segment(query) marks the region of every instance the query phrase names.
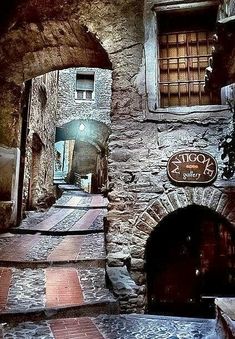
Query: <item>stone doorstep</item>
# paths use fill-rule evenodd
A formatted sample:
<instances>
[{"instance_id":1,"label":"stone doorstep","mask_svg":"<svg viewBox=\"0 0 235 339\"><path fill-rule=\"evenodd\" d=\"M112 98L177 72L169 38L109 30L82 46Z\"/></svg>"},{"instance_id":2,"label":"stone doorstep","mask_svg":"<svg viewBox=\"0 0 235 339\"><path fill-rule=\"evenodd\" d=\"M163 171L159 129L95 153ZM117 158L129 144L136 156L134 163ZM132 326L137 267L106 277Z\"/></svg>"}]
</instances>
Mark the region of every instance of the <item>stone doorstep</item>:
<instances>
[{"instance_id":1,"label":"stone doorstep","mask_svg":"<svg viewBox=\"0 0 235 339\"><path fill-rule=\"evenodd\" d=\"M67 209L89 209L87 210L94 209L106 209L107 207L107 205L77 205L79 206L68 205L54 204L53 206L54 208Z\"/></svg>"},{"instance_id":2,"label":"stone doorstep","mask_svg":"<svg viewBox=\"0 0 235 339\"><path fill-rule=\"evenodd\" d=\"M22 234L33 235L38 233L41 235L61 236L72 235L86 235L100 233L104 233L103 229L87 229L87 228L71 231L70 230L64 231L58 231L54 230L54 231L38 229L29 229L23 228L25 229L13 228L12 228L8 230L8 232L13 234L17 234L21 235Z\"/></svg>"},{"instance_id":3,"label":"stone doorstep","mask_svg":"<svg viewBox=\"0 0 235 339\"><path fill-rule=\"evenodd\" d=\"M54 266L62 268L73 267L78 269L99 268L105 268L106 266L106 259L105 257L101 258L89 259L84 258L80 258L75 260L70 260L62 261L64 260L45 261L38 260L32 261L14 261L0 260L0 267L22 268L20 269L29 268L34 269L52 267Z\"/></svg>"},{"instance_id":4,"label":"stone doorstep","mask_svg":"<svg viewBox=\"0 0 235 339\"><path fill-rule=\"evenodd\" d=\"M226 338L235 338L235 298L216 298L215 302L217 310L217 331Z\"/></svg>"},{"instance_id":5,"label":"stone doorstep","mask_svg":"<svg viewBox=\"0 0 235 339\"><path fill-rule=\"evenodd\" d=\"M119 304L117 300L113 299L112 301L110 300L99 302L95 302L89 303L85 302L80 305L72 305L60 307L40 308L33 308L29 310L9 311L0 313L1 321L2 323L15 324L20 322L29 321L36 321L52 319L65 318L72 318L77 317L90 316L94 317L102 314L115 315L119 314Z\"/></svg>"},{"instance_id":6,"label":"stone doorstep","mask_svg":"<svg viewBox=\"0 0 235 339\"><path fill-rule=\"evenodd\" d=\"M221 323L225 337L226 338L235 338L235 321L233 320L227 315L221 311L220 316L218 319ZM221 316L221 321L220 319Z\"/></svg>"},{"instance_id":7,"label":"stone doorstep","mask_svg":"<svg viewBox=\"0 0 235 339\"><path fill-rule=\"evenodd\" d=\"M147 314L125 314L125 318L130 319L149 320L156 320L156 318L159 320L164 320L168 321L170 320L181 321L198 322L200 323L203 322L207 323L209 321L215 322L215 319L202 318L198 318L186 317L161 315Z\"/></svg>"}]
</instances>

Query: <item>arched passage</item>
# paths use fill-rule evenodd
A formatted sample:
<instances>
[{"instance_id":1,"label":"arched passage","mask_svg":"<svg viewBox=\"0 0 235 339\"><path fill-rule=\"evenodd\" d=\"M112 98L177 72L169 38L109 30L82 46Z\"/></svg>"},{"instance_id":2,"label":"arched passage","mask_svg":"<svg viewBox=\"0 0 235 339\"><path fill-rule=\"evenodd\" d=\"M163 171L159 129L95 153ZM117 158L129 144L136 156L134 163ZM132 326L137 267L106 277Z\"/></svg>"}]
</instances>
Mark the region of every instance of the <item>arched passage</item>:
<instances>
[{"instance_id":1,"label":"arched passage","mask_svg":"<svg viewBox=\"0 0 235 339\"><path fill-rule=\"evenodd\" d=\"M24 89L30 86L21 85L27 80L54 70L59 70L70 67L95 67L111 69L112 67L109 57L106 51L103 47L96 34L92 34L83 22L81 24L78 13L77 2L66 8L61 4L56 6L52 6L51 2L25 1L23 6L15 2L12 5L11 17L7 18L4 22L4 27L0 27L1 32L0 67L1 98L0 111L0 144L14 149L21 150L26 146L21 144L26 139L22 132L22 125L27 123L27 119L23 113L24 109L27 104L19 105L23 93L23 97L30 96ZM20 215L20 204L16 201L13 201L14 211L13 223L15 223L16 209ZM19 196L21 200L22 192L23 165L21 163ZM25 112L29 110L26 107Z\"/></svg>"},{"instance_id":2,"label":"arched passage","mask_svg":"<svg viewBox=\"0 0 235 339\"><path fill-rule=\"evenodd\" d=\"M107 182L107 142L110 132L110 128L102 122L91 119L77 119L64 124L56 128L56 142L55 146L58 152L59 151L58 146L60 147L60 155L63 159L62 166L58 170L55 168L55 174L62 171L62 176L70 183L77 183L83 188L83 182L89 192L95 193L100 192L102 187Z\"/></svg>"},{"instance_id":3,"label":"arched passage","mask_svg":"<svg viewBox=\"0 0 235 339\"><path fill-rule=\"evenodd\" d=\"M234 244L235 234L233 227L226 219L219 214L206 207L195 205L191 205L184 208L181 208L169 214L160 221L155 229L151 233L147 241L145 250L147 285L148 308L150 313L158 313L193 316L204 316L209 315L210 309L210 300L213 304L213 296L219 296L232 295L235 289L235 281L233 271L235 262L234 258L235 248Z\"/></svg>"},{"instance_id":4,"label":"arched passage","mask_svg":"<svg viewBox=\"0 0 235 339\"><path fill-rule=\"evenodd\" d=\"M18 18L17 25L14 25L1 37L4 48L0 49L0 64L1 102L0 106L1 110L0 119L0 143L12 147L17 147L20 143L20 136L21 122L19 108L19 104L22 92L22 83L27 80L54 70L58 70L70 67L95 67L111 69L112 66L107 53L95 35L89 32L87 28L74 19L71 13L65 13L60 17L61 13L51 19L46 20L40 13L41 8L38 8L37 13L38 17L35 23L30 15L30 10L26 12L27 18ZM16 49L11 47L16 45ZM8 133L4 132L8 129Z\"/></svg>"}]
</instances>

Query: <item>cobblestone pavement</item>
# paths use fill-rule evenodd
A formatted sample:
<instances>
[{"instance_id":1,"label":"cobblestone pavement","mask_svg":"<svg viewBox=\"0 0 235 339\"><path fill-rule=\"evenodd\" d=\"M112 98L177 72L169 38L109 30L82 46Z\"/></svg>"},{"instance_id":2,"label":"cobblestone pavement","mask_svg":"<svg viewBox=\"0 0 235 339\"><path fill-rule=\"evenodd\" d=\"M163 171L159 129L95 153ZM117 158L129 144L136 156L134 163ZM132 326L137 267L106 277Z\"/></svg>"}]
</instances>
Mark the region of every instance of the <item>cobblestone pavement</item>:
<instances>
[{"instance_id":1,"label":"cobblestone pavement","mask_svg":"<svg viewBox=\"0 0 235 339\"><path fill-rule=\"evenodd\" d=\"M9 234L9 236L0 237L0 261L28 262L45 261L56 261L85 260L99 259L101 258L105 259L104 238L104 234L73 235L61 236L46 236L38 235L34 236L30 235L15 235L13 236ZM16 251L11 251L13 247ZM23 246L23 251L21 247L21 246Z\"/></svg>"},{"instance_id":2,"label":"cobblestone pavement","mask_svg":"<svg viewBox=\"0 0 235 339\"><path fill-rule=\"evenodd\" d=\"M49 284L54 290L55 294L55 300L49 304L52 307L58 306L58 300L61 299L61 295L65 296L61 305L75 305L76 303L71 296L73 292L70 288L70 276L72 274L74 278L78 280L78 286L80 280L80 289L77 293L81 293L79 305L82 302L88 303L106 301L114 301L113 295L110 292L105 286L105 272L103 268L96 268L84 270L73 268L54 268L53 271L56 275L55 280L52 274L51 268L45 269L12 269L12 274L10 287L8 292L8 296L6 304L5 311L13 310L17 311L30 310L37 308L41 308L45 307L48 298Z\"/></svg>"},{"instance_id":3,"label":"cobblestone pavement","mask_svg":"<svg viewBox=\"0 0 235 339\"><path fill-rule=\"evenodd\" d=\"M18 229L35 229L40 230L43 224L43 228L44 230L46 222L48 225L46 229L52 231L69 231L73 226L89 209L89 207L96 206L102 206L102 207L107 205L107 200L99 195L89 195L88 193L72 192L65 192L59 200L58 198L56 205L65 206L65 208L57 208L52 206L47 212L37 212L33 211L27 212L27 217L21 223ZM97 222L95 222L91 225L87 226L87 228L94 229L100 229L101 223L103 228L103 218L105 214L106 210L101 208L101 215L97 218ZM71 209L66 208L68 206L84 206L88 207L81 210Z\"/></svg>"},{"instance_id":4,"label":"cobblestone pavement","mask_svg":"<svg viewBox=\"0 0 235 339\"><path fill-rule=\"evenodd\" d=\"M87 302L97 301L98 302L105 300L113 300L113 296L105 287L105 273L104 269L100 268L102 269L97 268L99 269L85 270L80 270L79 272L80 280L83 291L84 300Z\"/></svg>"},{"instance_id":5,"label":"cobblestone pavement","mask_svg":"<svg viewBox=\"0 0 235 339\"><path fill-rule=\"evenodd\" d=\"M136 338L143 339L151 339L155 338L162 339L193 339L216 338L214 331L214 320L195 319L164 317L150 317L130 316L126 315L120 316L111 316L101 315L95 319L95 322L103 336L108 339L132 339Z\"/></svg>"},{"instance_id":6,"label":"cobblestone pavement","mask_svg":"<svg viewBox=\"0 0 235 339\"><path fill-rule=\"evenodd\" d=\"M14 310L18 311L20 309L25 310L44 307L45 303L45 277L44 270L38 270L26 269L22 270L18 269L13 269L12 273L12 277L11 284L9 289L6 310Z\"/></svg>"},{"instance_id":7,"label":"cobblestone pavement","mask_svg":"<svg viewBox=\"0 0 235 339\"><path fill-rule=\"evenodd\" d=\"M63 238L64 237L48 236L40 236L39 240L26 254L25 259L29 261L46 260L52 251L62 242Z\"/></svg>"},{"instance_id":8,"label":"cobblestone pavement","mask_svg":"<svg viewBox=\"0 0 235 339\"><path fill-rule=\"evenodd\" d=\"M81 201L80 203L84 205L87 205L91 203L92 197L90 196L86 193L81 194L80 192L64 192L62 196L56 201L56 204L61 205L63 205L68 204L72 197L81 197Z\"/></svg>"},{"instance_id":9,"label":"cobblestone pavement","mask_svg":"<svg viewBox=\"0 0 235 339\"><path fill-rule=\"evenodd\" d=\"M105 252L104 239L104 235L102 234L92 234L94 235L89 235L85 236L84 241L82 244L79 254L79 258L82 259L91 259L96 257L99 258L105 258Z\"/></svg>"},{"instance_id":10,"label":"cobblestone pavement","mask_svg":"<svg viewBox=\"0 0 235 339\"><path fill-rule=\"evenodd\" d=\"M21 229L29 229L33 226L31 225L35 225L45 220L51 216L56 212L59 210L53 207L52 207L47 211L38 212L34 211L28 211L26 214L26 218L22 220L22 221L18 228Z\"/></svg>"},{"instance_id":11,"label":"cobblestone pavement","mask_svg":"<svg viewBox=\"0 0 235 339\"><path fill-rule=\"evenodd\" d=\"M72 210L72 212L62 220L57 223L54 227L50 228L50 231L69 231L76 221L80 219L87 211L88 210Z\"/></svg>"},{"instance_id":12,"label":"cobblestone pavement","mask_svg":"<svg viewBox=\"0 0 235 339\"><path fill-rule=\"evenodd\" d=\"M45 320L44 322L36 323L30 322L22 323L14 327L4 325L3 328L3 338L6 339L28 339L35 338L52 339L56 337L54 337L49 325Z\"/></svg>"},{"instance_id":13,"label":"cobblestone pavement","mask_svg":"<svg viewBox=\"0 0 235 339\"><path fill-rule=\"evenodd\" d=\"M3 325L4 331L3 339L34 338L57 338L56 334L60 334L60 338L85 338L88 336L93 339L144 339L221 339L214 332L214 320L193 319L181 318L150 316L143 316L127 315L115 316L102 315L95 318L64 319L60 320L52 320L47 322L31 323L33 322L24 323L14 327ZM90 337L89 334L94 333Z\"/></svg>"},{"instance_id":14,"label":"cobblestone pavement","mask_svg":"<svg viewBox=\"0 0 235 339\"><path fill-rule=\"evenodd\" d=\"M61 231L66 232L72 230L84 229L95 230L103 230L103 219L106 214L106 209L100 209L92 212L100 212L100 213L93 222L89 223L83 223L82 227L74 227L76 223L84 216L89 212L89 208L80 210L76 209L67 209L63 211L62 209L57 209L52 207L51 210L53 211L49 211L44 215L41 213L35 212L35 214L31 214L26 220L25 219L19 227L19 229L25 229L25 230L29 229L44 230L48 230L52 232L57 232ZM51 220L53 216L53 222Z\"/></svg>"}]
</instances>

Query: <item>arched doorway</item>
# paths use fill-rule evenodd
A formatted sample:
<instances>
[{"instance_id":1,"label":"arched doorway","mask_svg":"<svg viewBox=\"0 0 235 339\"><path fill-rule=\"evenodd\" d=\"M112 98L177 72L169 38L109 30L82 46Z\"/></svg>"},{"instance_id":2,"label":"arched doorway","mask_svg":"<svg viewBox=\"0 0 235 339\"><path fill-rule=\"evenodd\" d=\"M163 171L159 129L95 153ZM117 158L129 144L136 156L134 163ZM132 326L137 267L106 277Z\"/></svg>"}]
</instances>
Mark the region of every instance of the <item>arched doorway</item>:
<instances>
[{"instance_id":1,"label":"arched doorway","mask_svg":"<svg viewBox=\"0 0 235 339\"><path fill-rule=\"evenodd\" d=\"M62 171L63 178L70 184L78 183L79 186L86 191L92 193L100 193L102 187L107 183L107 159L108 145L107 141L110 133L110 128L103 122L91 119L84 120L82 119L76 119L78 120L73 120L56 128L56 143L55 145L58 153L60 145L60 153L63 159L63 163L59 171L55 168L55 174Z\"/></svg>"},{"instance_id":2,"label":"arched doorway","mask_svg":"<svg viewBox=\"0 0 235 339\"><path fill-rule=\"evenodd\" d=\"M148 309L149 313L158 313L185 316L211 316L214 309L213 304L213 297L216 296L232 295L235 289L235 276L233 270L235 264L235 260L234 256L235 250L234 242L235 234L233 226L228 223L226 219L208 208L196 205L189 205L191 206L179 209L165 217L152 232L147 242L145 255L146 259L146 264L148 299Z\"/></svg>"}]
</instances>

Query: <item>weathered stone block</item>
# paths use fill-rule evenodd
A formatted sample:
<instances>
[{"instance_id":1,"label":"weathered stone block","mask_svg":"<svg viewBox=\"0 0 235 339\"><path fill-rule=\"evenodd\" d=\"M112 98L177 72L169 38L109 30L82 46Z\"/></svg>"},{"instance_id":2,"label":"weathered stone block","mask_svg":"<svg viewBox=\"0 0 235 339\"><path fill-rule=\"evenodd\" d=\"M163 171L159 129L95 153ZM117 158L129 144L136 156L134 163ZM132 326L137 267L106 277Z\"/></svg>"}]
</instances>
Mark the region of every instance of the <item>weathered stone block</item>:
<instances>
[{"instance_id":1,"label":"weathered stone block","mask_svg":"<svg viewBox=\"0 0 235 339\"><path fill-rule=\"evenodd\" d=\"M161 195L159 199L159 202L160 200L162 204L165 208L168 214L169 213L170 213L174 211L174 208L171 203L167 195Z\"/></svg>"},{"instance_id":2,"label":"weathered stone block","mask_svg":"<svg viewBox=\"0 0 235 339\"><path fill-rule=\"evenodd\" d=\"M142 259L136 258L132 258L131 261L131 269L134 270L143 270L144 268L145 261Z\"/></svg>"},{"instance_id":3,"label":"weathered stone block","mask_svg":"<svg viewBox=\"0 0 235 339\"><path fill-rule=\"evenodd\" d=\"M138 287L132 279L126 267L127 266L119 267L111 267L107 266L107 274L112 284L114 292L118 295L122 297L122 300L126 298L130 299L129 298L132 296L134 300L137 297L136 290L138 290Z\"/></svg>"},{"instance_id":4,"label":"weathered stone block","mask_svg":"<svg viewBox=\"0 0 235 339\"><path fill-rule=\"evenodd\" d=\"M143 260L145 251L144 247L135 245L132 245L130 246L131 250L131 256L134 258L142 258Z\"/></svg>"},{"instance_id":5,"label":"weathered stone block","mask_svg":"<svg viewBox=\"0 0 235 339\"><path fill-rule=\"evenodd\" d=\"M12 201L0 201L0 229L2 230L6 229L10 227L11 223L12 214L14 206L14 202Z\"/></svg>"},{"instance_id":6,"label":"weathered stone block","mask_svg":"<svg viewBox=\"0 0 235 339\"><path fill-rule=\"evenodd\" d=\"M222 192L220 190L216 189L214 189L213 192L210 203L211 204L207 206L213 210L216 210L221 196L222 194Z\"/></svg>"}]
</instances>

